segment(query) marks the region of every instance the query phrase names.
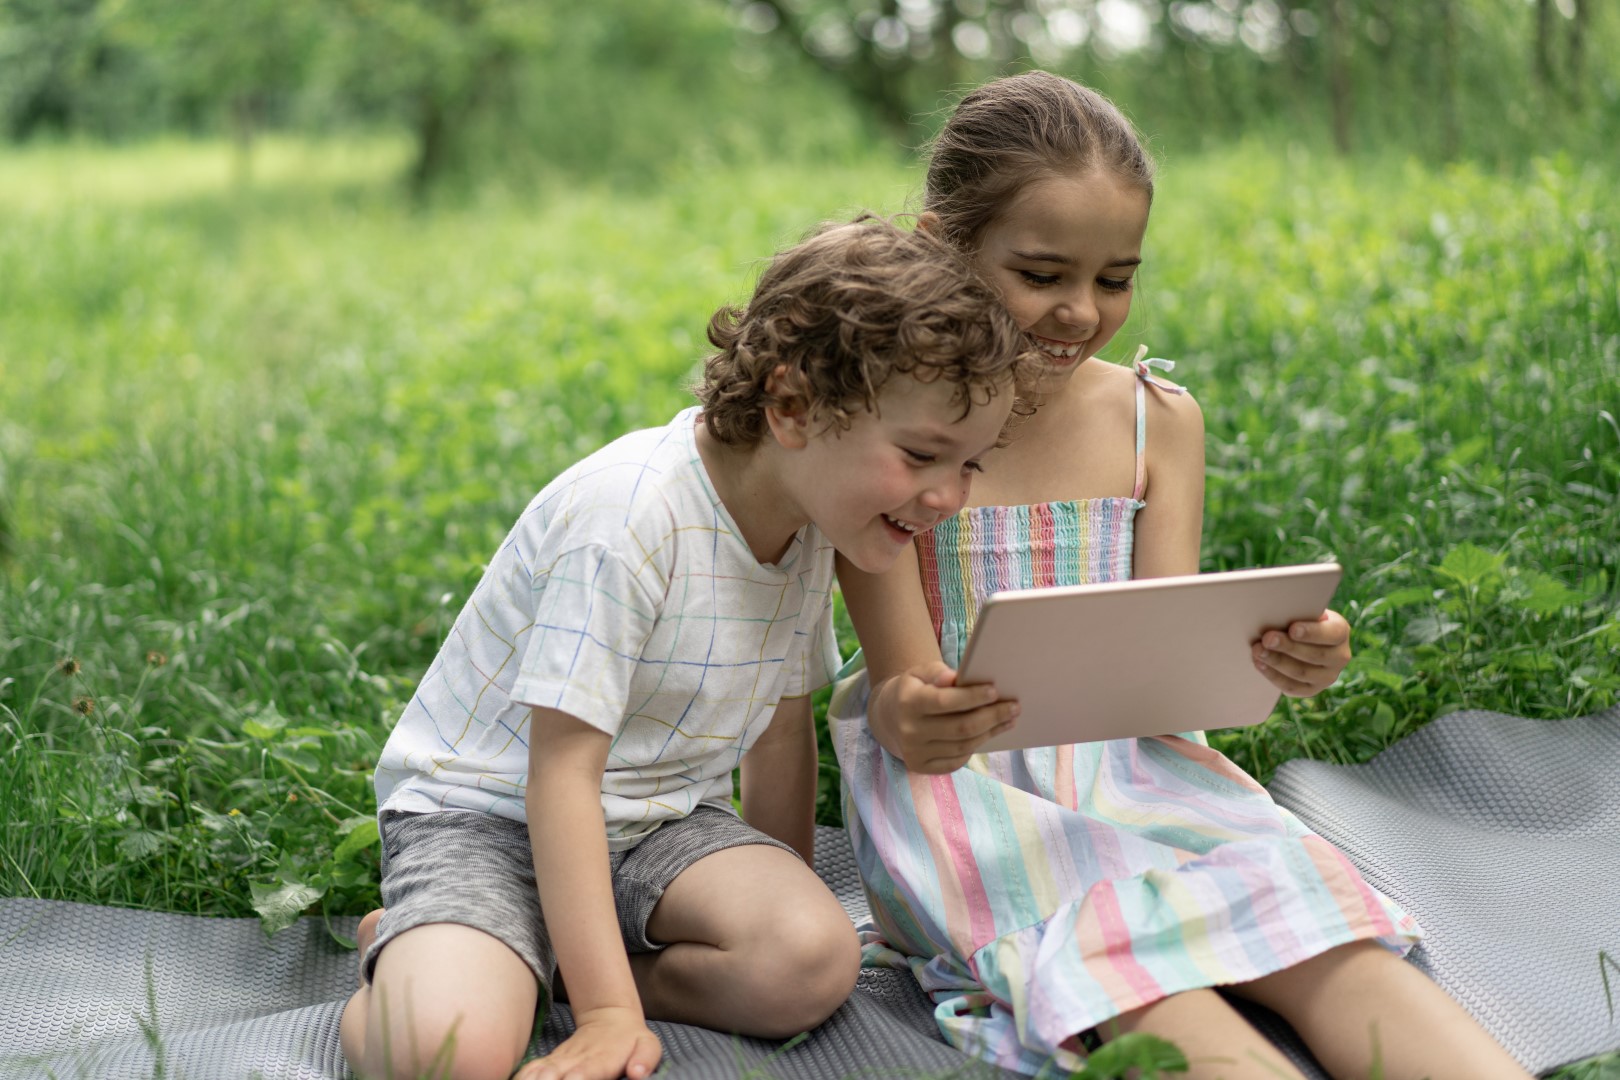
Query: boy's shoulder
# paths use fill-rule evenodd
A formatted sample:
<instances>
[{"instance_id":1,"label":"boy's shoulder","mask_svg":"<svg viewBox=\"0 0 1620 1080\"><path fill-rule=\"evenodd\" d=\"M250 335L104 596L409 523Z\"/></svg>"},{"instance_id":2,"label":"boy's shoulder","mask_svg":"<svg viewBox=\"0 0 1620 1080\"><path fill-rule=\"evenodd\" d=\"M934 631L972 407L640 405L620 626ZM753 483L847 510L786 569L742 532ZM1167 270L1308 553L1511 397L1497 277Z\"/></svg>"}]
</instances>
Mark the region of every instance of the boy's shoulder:
<instances>
[{"instance_id":1,"label":"boy's shoulder","mask_svg":"<svg viewBox=\"0 0 1620 1080\"><path fill-rule=\"evenodd\" d=\"M699 411L696 406L683 410L667 425L628 432L563 470L534 497L524 515L524 523L547 534L555 542L570 545L599 544L612 548L644 546L648 531L664 532L689 517L707 514L712 504L693 435Z\"/></svg>"}]
</instances>

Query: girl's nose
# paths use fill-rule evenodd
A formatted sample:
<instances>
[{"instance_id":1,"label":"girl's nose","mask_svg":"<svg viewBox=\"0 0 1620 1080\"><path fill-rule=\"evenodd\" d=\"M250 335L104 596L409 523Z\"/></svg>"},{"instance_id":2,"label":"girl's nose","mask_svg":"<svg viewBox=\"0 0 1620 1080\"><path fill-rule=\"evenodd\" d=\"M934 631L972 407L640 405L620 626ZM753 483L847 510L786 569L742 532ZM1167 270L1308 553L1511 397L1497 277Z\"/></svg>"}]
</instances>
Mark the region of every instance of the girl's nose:
<instances>
[{"instance_id":1,"label":"girl's nose","mask_svg":"<svg viewBox=\"0 0 1620 1080\"><path fill-rule=\"evenodd\" d=\"M1083 331L1091 331L1097 326L1099 319L1096 303L1091 289L1083 287L1074 290L1064 297L1054 313L1064 324Z\"/></svg>"}]
</instances>

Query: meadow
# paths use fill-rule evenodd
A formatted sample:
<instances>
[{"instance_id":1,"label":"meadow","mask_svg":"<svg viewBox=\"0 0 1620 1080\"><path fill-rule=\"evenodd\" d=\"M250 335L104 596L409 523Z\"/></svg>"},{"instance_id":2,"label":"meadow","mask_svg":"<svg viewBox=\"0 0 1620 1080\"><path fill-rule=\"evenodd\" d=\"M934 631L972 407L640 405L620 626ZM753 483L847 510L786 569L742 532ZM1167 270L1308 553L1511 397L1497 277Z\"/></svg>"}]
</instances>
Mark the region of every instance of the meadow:
<instances>
[{"instance_id":1,"label":"meadow","mask_svg":"<svg viewBox=\"0 0 1620 1080\"><path fill-rule=\"evenodd\" d=\"M710 311L745 297L759 259L824 218L906 207L920 176L885 153L812 167L790 162L720 170L685 164L636 189L549 177L415 206L392 183L407 148L382 139L339 144L273 139L260 149L252 187L233 186L226 147L175 140L114 149L68 144L9 151L0 166L0 893L210 915L261 915L272 928L308 911L357 915L376 903L376 835L369 771L387 731L498 541L529 497L564 465L624 431L662 421L685 402ZM1202 402L1209 436L1205 570L1335 557L1347 570L1336 601L1355 627L1355 661L1335 689L1216 742L1262 780L1292 756L1358 762L1448 710L1486 707L1544 719L1597 712L1620 692L1620 216L1614 163L1544 157L1505 174L1380 156L1354 162L1251 144L1165 161L1133 317L1107 354L1119 360L1146 342ZM825 755L820 818L838 821L836 765Z\"/></svg>"}]
</instances>

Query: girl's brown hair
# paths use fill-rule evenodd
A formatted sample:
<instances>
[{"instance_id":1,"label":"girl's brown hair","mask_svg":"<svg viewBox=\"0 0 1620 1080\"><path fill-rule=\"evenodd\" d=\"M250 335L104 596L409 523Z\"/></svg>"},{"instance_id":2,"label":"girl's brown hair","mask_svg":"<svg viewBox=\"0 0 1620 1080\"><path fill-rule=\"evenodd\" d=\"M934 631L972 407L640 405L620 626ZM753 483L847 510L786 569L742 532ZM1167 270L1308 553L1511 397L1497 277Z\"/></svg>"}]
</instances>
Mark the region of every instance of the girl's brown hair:
<instances>
[{"instance_id":1,"label":"girl's brown hair","mask_svg":"<svg viewBox=\"0 0 1620 1080\"><path fill-rule=\"evenodd\" d=\"M963 251L976 250L983 230L1003 212L1009 202L1031 181L1047 177L1079 175L1093 168L1106 168L1152 198L1154 165L1133 126L1109 100L1086 87L1047 72L1034 71L989 82L964 96L930 147L923 208L938 216L941 236Z\"/></svg>"},{"instance_id":2,"label":"girl's brown hair","mask_svg":"<svg viewBox=\"0 0 1620 1080\"><path fill-rule=\"evenodd\" d=\"M941 377L955 384L963 413L1011 387L1029 358L1027 340L999 299L958 252L926 231L902 229L880 218L865 216L850 224L825 226L800 244L776 256L764 271L746 308L723 307L711 318L707 335L717 351L707 358L697 392L707 429L719 442L750 447L765 437L765 408L803 409L817 419L847 430L856 409L875 410L881 388L896 374L907 374L926 382Z\"/></svg>"}]
</instances>

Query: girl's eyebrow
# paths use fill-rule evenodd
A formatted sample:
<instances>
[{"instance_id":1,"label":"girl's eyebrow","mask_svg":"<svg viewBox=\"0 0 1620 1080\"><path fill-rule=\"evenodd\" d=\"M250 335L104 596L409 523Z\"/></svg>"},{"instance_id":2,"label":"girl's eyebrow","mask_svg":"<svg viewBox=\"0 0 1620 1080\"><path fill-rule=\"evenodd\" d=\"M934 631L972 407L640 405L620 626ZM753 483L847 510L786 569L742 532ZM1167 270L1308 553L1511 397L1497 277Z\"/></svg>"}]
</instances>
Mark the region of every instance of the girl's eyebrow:
<instances>
[{"instance_id":1,"label":"girl's eyebrow","mask_svg":"<svg viewBox=\"0 0 1620 1080\"><path fill-rule=\"evenodd\" d=\"M1078 261L1060 253L1040 250L1030 251L1014 250L1010 253L1019 258L1030 261L1048 262L1066 266L1073 266ZM1123 267L1140 265L1142 261L1140 257L1126 257L1112 260L1105 264L1109 267Z\"/></svg>"}]
</instances>

